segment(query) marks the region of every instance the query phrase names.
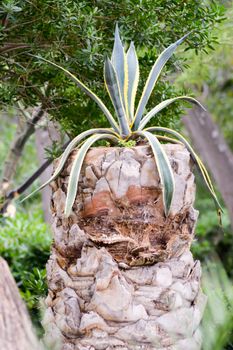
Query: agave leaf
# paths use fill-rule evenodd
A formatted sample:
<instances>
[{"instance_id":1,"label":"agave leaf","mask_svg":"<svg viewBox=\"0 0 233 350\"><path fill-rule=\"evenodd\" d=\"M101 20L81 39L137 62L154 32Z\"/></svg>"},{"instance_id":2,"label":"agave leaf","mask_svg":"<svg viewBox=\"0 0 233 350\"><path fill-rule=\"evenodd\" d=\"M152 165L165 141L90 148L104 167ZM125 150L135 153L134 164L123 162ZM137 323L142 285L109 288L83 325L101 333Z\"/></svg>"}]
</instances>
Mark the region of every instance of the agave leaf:
<instances>
[{"instance_id":1,"label":"agave leaf","mask_svg":"<svg viewBox=\"0 0 233 350\"><path fill-rule=\"evenodd\" d=\"M113 131L114 130L108 129L91 129L82 133L74 138L69 144L61 156L57 167L53 175L43 184L37 189L35 190L27 196L20 202L22 202L29 198L41 190L46 186L50 184L59 175L63 169L64 165L73 149L85 138L93 134L101 134L106 133L114 135L116 135L116 138L120 136Z\"/></svg>"},{"instance_id":2,"label":"agave leaf","mask_svg":"<svg viewBox=\"0 0 233 350\"><path fill-rule=\"evenodd\" d=\"M71 171L68 185L66 202L65 209L65 216L69 216L71 212L76 196L78 187L78 183L81 169L85 156L92 144L99 140L104 139L109 139L117 143L118 139L116 136L109 134L101 134L99 135L93 135L86 140L79 150L77 154L73 163Z\"/></svg>"},{"instance_id":3,"label":"agave leaf","mask_svg":"<svg viewBox=\"0 0 233 350\"><path fill-rule=\"evenodd\" d=\"M128 68L126 56L124 49L119 33L118 24L116 24L115 31L115 37L113 50L111 58L111 61L114 68L115 69L119 84L120 92L125 110L127 118L128 118L128 106L127 101L128 79Z\"/></svg>"},{"instance_id":4,"label":"agave leaf","mask_svg":"<svg viewBox=\"0 0 233 350\"><path fill-rule=\"evenodd\" d=\"M135 100L137 90L139 79L139 65L137 56L135 48L133 42L131 42L130 46L127 52L127 56L128 74L128 86L127 101L129 113L129 119L131 122L133 121Z\"/></svg>"},{"instance_id":5,"label":"agave leaf","mask_svg":"<svg viewBox=\"0 0 233 350\"><path fill-rule=\"evenodd\" d=\"M181 96L169 99L163 101L153 108L142 120L139 125L138 130L142 130L150 120L152 117L165 108L174 102L178 101L179 100L183 100L191 103L196 104L200 107L205 111L207 111L206 110L202 104L200 102L193 98L188 96Z\"/></svg>"},{"instance_id":6,"label":"agave leaf","mask_svg":"<svg viewBox=\"0 0 233 350\"><path fill-rule=\"evenodd\" d=\"M203 172L204 172L207 180L211 189L212 189L213 192L214 190L214 188L209 175L207 170L204 165L199 156L196 154L196 157L199 163L202 168Z\"/></svg>"},{"instance_id":7,"label":"agave leaf","mask_svg":"<svg viewBox=\"0 0 233 350\"><path fill-rule=\"evenodd\" d=\"M61 70L72 80L76 83L76 85L90 97L95 101L107 118L113 129L118 133L120 132L119 127L108 109L99 97L93 92L83 83L75 76L70 72L61 66L51 61L41 57L37 56L33 56L48 63Z\"/></svg>"},{"instance_id":8,"label":"agave leaf","mask_svg":"<svg viewBox=\"0 0 233 350\"><path fill-rule=\"evenodd\" d=\"M105 61L104 70L104 74L105 84L110 97L115 109L123 135L127 135L130 134L130 131L125 111L120 91L119 83L116 72L109 58Z\"/></svg>"},{"instance_id":9,"label":"agave leaf","mask_svg":"<svg viewBox=\"0 0 233 350\"><path fill-rule=\"evenodd\" d=\"M176 49L186 38L190 33L188 33L180 39L174 43L172 44L167 48L160 54L151 70L143 90L142 95L139 102L134 121L134 130L137 130L139 124L143 114L145 108L149 98L151 94L155 84L164 66L168 60L172 55Z\"/></svg>"},{"instance_id":10,"label":"agave leaf","mask_svg":"<svg viewBox=\"0 0 233 350\"><path fill-rule=\"evenodd\" d=\"M155 134L154 137L155 135L157 139L160 140L173 143L178 144L184 145L183 144L183 143L176 139L162 135Z\"/></svg>"},{"instance_id":11,"label":"agave leaf","mask_svg":"<svg viewBox=\"0 0 233 350\"><path fill-rule=\"evenodd\" d=\"M166 154L164 151L162 146L156 137L156 136L147 131L138 131L134 133L140 136L142 136L148 140L153 152L156 162L157 168L159 173L160 179L162 185L163 199L165 215L167 216L169 213L174 193L174 189L175 185L174 180L172 169L170 163Z\"/></svg>"},{"instance_id":12,"label":"agave leaf","mask_svg":"<svg viewBox=\"0 0 233 350\"><path fill-rule=\"evenodd\" d=\"M189 143L181 134L171 129L163 127L151 127L144 130L151 132L164 132L172 135L178 138L186 147L190 153L192 157L192 158L201 174L206 185L214 200L214 201L218 211L219 209L222 213L224 211L223 210L219 202L215 192L214 188L207 171L205 167L202 162ZM221 216L220 219L221 221Z\"/></svg>"}]
</instances>

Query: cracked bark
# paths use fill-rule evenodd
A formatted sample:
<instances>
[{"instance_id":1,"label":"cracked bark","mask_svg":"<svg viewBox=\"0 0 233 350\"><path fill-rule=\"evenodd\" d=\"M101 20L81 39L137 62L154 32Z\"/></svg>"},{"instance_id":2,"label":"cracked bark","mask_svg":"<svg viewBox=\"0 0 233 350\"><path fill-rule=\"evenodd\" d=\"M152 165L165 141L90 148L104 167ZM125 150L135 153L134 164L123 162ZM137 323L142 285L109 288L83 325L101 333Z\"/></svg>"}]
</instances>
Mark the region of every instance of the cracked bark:
<instances>
[{"instance_id":1,"label":"cracked bark","mask_svg":"<svg viewBox=\"0 0 233 350\"><path fill-rule=\"evenodd\" d=\"M150 149L147 145L133 148L94 148L89 151L85 159L80 179L78 192L72 214L68 219L63 216L68 178L76 151L70 156L66 168L61 175L52 185L52 203L54 242L47 268L49 292L46 302L47 308L43 323L46 332L45 339L49 346L64 350L160 350L201 350L201 338L199 326L205 306L206 300L200 288L201 269L199 261L194 261L189 249L194 236L194 230L198 212L193 207L195 188L189 153L180 145L163 145L169 157L174 173L176 188L170 216L165 218L163 210L161 189L157 169Z\"/></svg>"},{"instance_id":2,"label":"cracked bark","mask_svg":"<svg viewBox=\"0 0 233 350\"><path fill-rule=\"evenodd\" d=\"M0 349L9 350L43 350L39 343L33 331L32 325L26 308L22 300L21 300L19 292L15 282L11 274L8 266L5 260L0 257L0 293L1 297L0 302Z\"/></svg>"}]
</instances>

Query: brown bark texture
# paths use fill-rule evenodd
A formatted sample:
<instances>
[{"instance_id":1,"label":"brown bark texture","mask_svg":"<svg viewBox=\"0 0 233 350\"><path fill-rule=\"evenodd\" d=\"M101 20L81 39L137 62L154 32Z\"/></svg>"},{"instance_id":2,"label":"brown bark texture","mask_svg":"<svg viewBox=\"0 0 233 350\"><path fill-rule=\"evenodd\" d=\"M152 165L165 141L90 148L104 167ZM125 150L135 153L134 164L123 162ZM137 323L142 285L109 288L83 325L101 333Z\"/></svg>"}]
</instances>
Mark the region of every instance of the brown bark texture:
<instances>
[{"instance_id":1,"label":"brown bark texture","mask_svg":"<svg viewBox=\"0 0 233 350\"><path fill-rule=\"evenodd\" d=\"M7 264L5 260L0 257L0 350L43 350L39 343L34 333L31 322L26 307L23 302L20 296L18 289Z\"/></svg>"},{"instance_id":2,"label":"brown bark texture","mask_svg":"<svg viewBox=\"0 0 233 350\"><path fill-rule=\"evenodd\" d=\"M52 185L52 203L54 242L51 256L47 265L47 271L49 294L46 300L47 308L43 322L46 331L45 338L48 345L61 350L176 350L201 350L201 337L199 326L205 306L206 298L201 291L200 286L201 271L199 262L194 260L189 250L194 234L197 212L193 207L195 192L194 178L191 168L190 154L181 145L163 145L173 168L176 189L170 215L166 219L163 209L161 187L157 170L151 150L148 146L140 146L133 148L94 148L89 151L85 159L80 179L78 192L72 214L68 219L63 216L68 181L73 159L77 151L73 152L63 173Z\"/></svg>"}]
</instances>

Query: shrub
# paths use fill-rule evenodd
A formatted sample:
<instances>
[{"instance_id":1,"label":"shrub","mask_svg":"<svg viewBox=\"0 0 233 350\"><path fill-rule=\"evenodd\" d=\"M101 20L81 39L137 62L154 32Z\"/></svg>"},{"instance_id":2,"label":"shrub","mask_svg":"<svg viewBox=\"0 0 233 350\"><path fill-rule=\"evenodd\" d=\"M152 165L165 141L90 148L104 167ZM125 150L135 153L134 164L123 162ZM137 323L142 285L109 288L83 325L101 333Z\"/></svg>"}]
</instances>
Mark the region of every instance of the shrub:
<instances>
[{"instance_id":1,"label":"shrub","mask_svg":"<svg viewBox=\"0 0 233 350\"><path fill-rule=\"evenodd\" d=\"M47 294L47 288L45 276L45 265L49 256L51 240L51 235L49 230L43 219L42 212L39 206L34 204L35 205L31 205L31 211L24 212L23 210L17 211L16 218L4 218L0 227L0 255L7 260L20 291L21 295L25 301L30 312L34 324L38 327L40 326L39 319L39 302L41 298Z\"/></svg>"}]
</instances>

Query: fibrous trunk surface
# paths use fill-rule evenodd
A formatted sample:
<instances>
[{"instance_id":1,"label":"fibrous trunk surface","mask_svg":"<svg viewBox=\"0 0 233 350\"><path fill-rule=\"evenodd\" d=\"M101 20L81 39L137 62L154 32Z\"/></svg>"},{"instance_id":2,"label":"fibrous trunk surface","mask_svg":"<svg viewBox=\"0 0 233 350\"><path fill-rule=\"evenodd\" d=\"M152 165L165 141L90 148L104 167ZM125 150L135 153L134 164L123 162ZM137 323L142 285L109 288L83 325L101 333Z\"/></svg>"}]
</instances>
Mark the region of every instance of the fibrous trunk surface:
<instances>
[{"instance_id":1,"label":"fibrous trunk surface","mask_svg":"<svg viewBox=\"0 0 233 350\"><path fill-rule=\"evenodd\" d=\"M69 174L76 151L70 157L67 168L53 185L52 209L53 213L54 244L47 268L49 291L46 314L44 320L47 342L54 347L55 343L64 350L134 350L165 349L169 350L182 349L196 350L201 348L201 337L198 328L205 305L205 297L200 290L200 263L194 261L189 249L193 237L197 213L192 207L195 194L194 177L191 171L189 153L180 145L163 145L169 157L174 173L176 189L171 212L168 218L164 216L161 187L155 162L149 147L143 146L132 148L95 148L90 150L83 165L78 192L72 215L68 219L64 217L64 208Z\"/></svg>"},{"instance_id":2,"label":"fibrous trunk surface","mask_svg":"<svg viewBox=\"0 0 233 350\"><path fill-rule=\"evenodd\" d=\"M8 264L4 259L0 257L0 350L42 350L42 347L39 343L34 332L30 318L25 305L22 300L15 281L10 271Z\"/></svg>"}]
</instances>

